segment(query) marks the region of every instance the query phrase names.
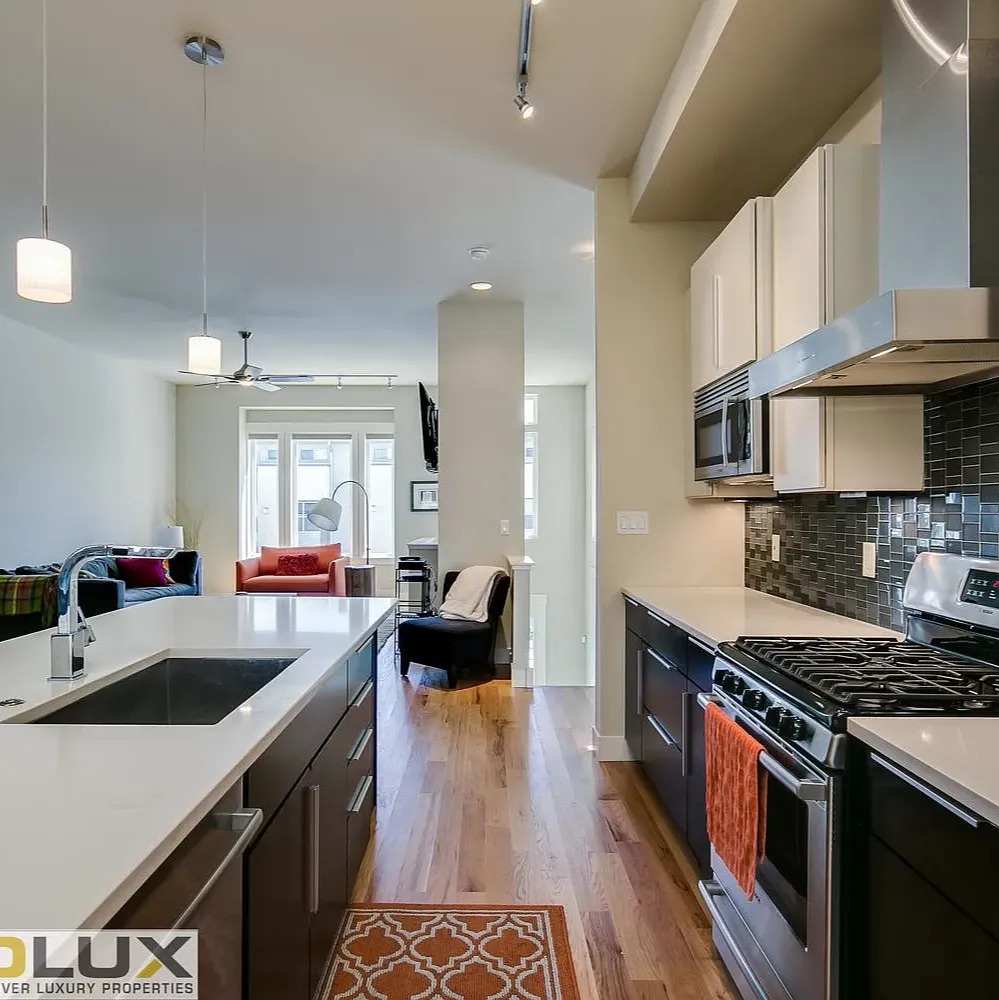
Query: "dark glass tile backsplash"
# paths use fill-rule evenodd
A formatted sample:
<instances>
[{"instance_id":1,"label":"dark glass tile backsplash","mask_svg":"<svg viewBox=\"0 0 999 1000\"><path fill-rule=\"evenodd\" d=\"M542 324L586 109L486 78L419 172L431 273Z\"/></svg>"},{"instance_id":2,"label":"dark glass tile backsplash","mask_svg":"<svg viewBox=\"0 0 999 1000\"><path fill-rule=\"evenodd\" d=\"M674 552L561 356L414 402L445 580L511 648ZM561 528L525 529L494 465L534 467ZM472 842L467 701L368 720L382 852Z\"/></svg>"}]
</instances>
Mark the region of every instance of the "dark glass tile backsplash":
<instances>
[{"instance_id":1,"label":"dark glass tile backsplash","mask_svg":"<svg viewBox=\"0 0 999 1000\"><path fill-rule=\"evenodd\" d=\"M746 586L871 623L900 628L902 622L902 590L909 568L920 550L937 550L999 559L999 384L998 380L925 398L926 493L910 496L892 494L853 499L822 495L746 504ZM862 543L873 542L877 545L876 580L861 576ZM781 561L771 561L771 534L781 534Z\"/></svg>"}]
</instances>

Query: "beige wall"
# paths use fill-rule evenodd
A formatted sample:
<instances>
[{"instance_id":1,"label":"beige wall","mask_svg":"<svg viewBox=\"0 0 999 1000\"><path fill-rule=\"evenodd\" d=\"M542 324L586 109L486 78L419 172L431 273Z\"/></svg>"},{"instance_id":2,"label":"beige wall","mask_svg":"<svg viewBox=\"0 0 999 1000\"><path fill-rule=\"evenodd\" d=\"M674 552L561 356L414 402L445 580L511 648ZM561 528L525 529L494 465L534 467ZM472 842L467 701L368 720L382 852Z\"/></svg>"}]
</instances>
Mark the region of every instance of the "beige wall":
<instances>
[{"instance_id":1,"label":"beige wall","mask_svg":"<svg viewBox=\"0 0 999 1000\"><path fill-rule=\"evenodd\" d=\"M439 519L439 573L475 564L505 566L505 558L523 556L524 311L522 302L453 300L442 302L438 308L438 367L440 422ZM510 535L500 535L500 520L510 521Z\"/></svg>"},{"instance_id":2,"label":"beige wall","mask_svg":"<svg viewBox=\"0 0 999 1000\"><path fill-rule=\"evenodd\" d=\"M691 265L719 230L714 223L630 224L629 182L624 178L599 181L596 199L596 405L597 427L597 729L601 759L627 759L624 743L623 585L743 585L744 506L716 501L690 501L685 498L685 437L689 423L686 300ZM616 534L616 510L649 510L651 534L629 536Z\"/></svg>"},{"instance_id":3,"label":"beige wall","mask_svg":"<svg viewBox=\"0 0 999 1000\"><path fill-rule=\"evenodd\" d=\"M0 469L4 484L0 494L0 566L7 568L60 561L78 546L103 543L144 544L155 542L158 529L174 514L174 393L172 384L144 372L134 364L91 351L0 316L0 355L4 377L0 397L0 425L4 430L0 451Z\"/></svg>"},{"instance_id":4,"label":"beige wall","mask_svg":"<svg viewBox=\"0 0 999 1000\"><path fill-rule=\"evenodd\" d=\"M831 143L880 144L882 115L881 82L880 77L866 89L822 138L819 145Z\"/></svg>"},{"instance_id":5,"label":"beige wall","mask_svg":"<svg viewBox=\"0 0 999 1000\"><path fill-rule=\"evenodd\" d=\"M369 387L294 386L275 394L253 393L238 388L213 390L188 386L177 387L177 502L189 520L201 520L198 544L205 560L205 589L216 594L234 591L234 563L238 557L240 497L240 413L248 404L278 406L277 396L284 407L304 408L298 414L319 421L324 407L328 413L351 420L362 409L380 411L379 419L395 417L396 525L396 553L406 554L406 542L413 538L437 533L437 514L409 512L410 480L431 480L423 464L417 387L400 385L392 389Z\"/></svg>"}]
</instances>

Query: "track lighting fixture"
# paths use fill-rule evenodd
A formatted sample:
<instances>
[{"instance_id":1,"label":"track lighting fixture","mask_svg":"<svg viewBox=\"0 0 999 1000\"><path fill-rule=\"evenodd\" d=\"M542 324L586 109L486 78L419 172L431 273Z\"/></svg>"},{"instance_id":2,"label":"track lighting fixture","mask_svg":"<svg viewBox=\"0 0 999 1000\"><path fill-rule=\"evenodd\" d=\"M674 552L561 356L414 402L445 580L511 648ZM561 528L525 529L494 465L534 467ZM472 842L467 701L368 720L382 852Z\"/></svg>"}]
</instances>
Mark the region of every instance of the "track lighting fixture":
<instances>
[{"instance_id":1,"label":"track lighting fixture","mask_svg":"<svg viewBox=\"0 0 999 1000\"><path fill-rule=\"evenodd\" d=\"M535 115L535 108L528 98L528 89L530 81L530 65L533 31L534 8L541 0L522 0L522 8L521 29L518 56L517 91L514 101L522 119L526 121L531 120Z\"/></svg>"}]
</instances>

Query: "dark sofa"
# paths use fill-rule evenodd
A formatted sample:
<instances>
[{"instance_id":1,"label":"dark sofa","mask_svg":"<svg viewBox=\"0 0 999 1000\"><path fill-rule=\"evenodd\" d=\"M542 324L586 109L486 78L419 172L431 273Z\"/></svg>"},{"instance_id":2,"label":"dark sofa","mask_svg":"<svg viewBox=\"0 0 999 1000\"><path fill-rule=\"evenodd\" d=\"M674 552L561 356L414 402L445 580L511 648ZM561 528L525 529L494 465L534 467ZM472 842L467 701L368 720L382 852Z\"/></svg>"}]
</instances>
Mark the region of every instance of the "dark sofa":
<instances>
[{"instance_id":1,"label":"dark sofa","mask_svg":"<svg viewBox=\"0 0 999 1000\"><path fill-rule=\"evenodd\" d=\"M202 560L198 551L180 551L169 562L170 577L176 582L171 586L147 588L130 588L118 577L114 559L110 558L94 560L87 564L78 582L79 601L81 610L86 618L156 599L174 596L196 596L202 593ZM20 615L0 615L0 640L12 638L44 629L40 614ZM19 567L14 574L51 571L51 567ZM8 571L0 570L0 575L11 575Z\"/></svg>"}]
</instances>

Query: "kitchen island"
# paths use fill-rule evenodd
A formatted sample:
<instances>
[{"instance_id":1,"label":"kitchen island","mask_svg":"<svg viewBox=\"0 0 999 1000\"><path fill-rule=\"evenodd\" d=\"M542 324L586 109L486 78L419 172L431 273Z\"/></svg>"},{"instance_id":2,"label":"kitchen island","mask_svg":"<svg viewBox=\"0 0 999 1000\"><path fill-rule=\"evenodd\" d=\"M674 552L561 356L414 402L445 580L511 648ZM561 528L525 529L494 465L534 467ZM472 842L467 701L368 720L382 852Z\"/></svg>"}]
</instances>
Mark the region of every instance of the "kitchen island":
<instances>
[{"instance_id":1,"label":"kitchen island","mask_svg":"<svg viewBox=\"0 0 999 1000\"><path fill-rule=\"evenodd\" d=\"M100 616L92 622L98 640L87 649L87 675L76 682L49 681L50 632L0 642L0 780L5 802L0 842L0 926L11 928L96 928L106 924L225 794L265 753L348 668L364 650L370 679L374 634L393 609L392 600L267 596L221 596L197 598L170 598ZM288 658L295 661L215 725L75 725L29 724L55 710L166 657ZM339 719L326 718L327 733Z\"/></svg>"}]
</instances>

